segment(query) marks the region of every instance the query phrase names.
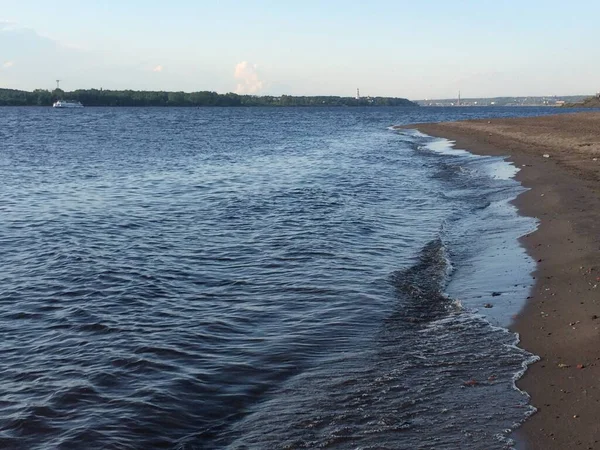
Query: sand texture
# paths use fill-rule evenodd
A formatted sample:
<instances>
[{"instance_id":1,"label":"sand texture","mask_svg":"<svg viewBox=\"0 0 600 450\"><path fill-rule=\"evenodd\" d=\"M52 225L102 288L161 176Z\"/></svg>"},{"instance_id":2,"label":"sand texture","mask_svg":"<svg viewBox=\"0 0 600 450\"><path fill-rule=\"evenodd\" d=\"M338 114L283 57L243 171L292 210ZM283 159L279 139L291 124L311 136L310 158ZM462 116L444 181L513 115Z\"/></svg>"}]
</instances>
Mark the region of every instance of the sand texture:
<instances>
[{"instance_id":1,"label":"sand texture","mask_svg":"<svg viewBox=\"0 0 600 450\"><path fill-rule=\"evenodd\" d=\"M422 124L410 126L430 135L456 140L456 146L481 155L505 155L521 169L517 177L529 189L515 201L522 214L539 218L539 230L522 238L522 242L539 265L533 276L537 279L530 298L512 327L520 334L522 347L541 357L540 362L532 365L518 384L532 396L532 404L540 410L519 430L519 436L524 437L527 449L600 449L600 113L591 112L531 118L479 120L452 123Z\"/></svg>"}]
</instances>

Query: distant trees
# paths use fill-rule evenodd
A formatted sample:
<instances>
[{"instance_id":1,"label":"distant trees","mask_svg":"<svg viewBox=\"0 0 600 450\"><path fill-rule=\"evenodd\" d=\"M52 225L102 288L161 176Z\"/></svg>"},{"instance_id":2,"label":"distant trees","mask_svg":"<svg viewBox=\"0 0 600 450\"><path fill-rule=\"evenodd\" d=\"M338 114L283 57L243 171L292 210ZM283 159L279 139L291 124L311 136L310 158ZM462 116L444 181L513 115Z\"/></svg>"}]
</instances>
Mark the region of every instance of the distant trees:
<instances>
[{"instance_id":1,"label":"distant trees","mask_svg":"<svg viewBox=\"0 0 600 450\"><path fill-rule=\"evenodd\" d=\"M378 97L357 99L350 97L326 96L265 96L239 95L234 93L220 94L208 91L192 92L139 91L127 90L120 91L89 89L67 92L57 89L52 91L37 89L31 92L7 89L0 89L0 106L50 106L57 99L79 101L86 106L128 106L132 107L145 106L158 106L162 107L171 106L185 107L204 106L225 106L229 107L250 106L294 107L319 106L418 106L414 103L402 98Z\"/></svg>"},{"instance_id":2,"label":"distant trees","mask_svg":"<svg viewBox=\"0 0 600 450\"><path fill-rule=\"evenodd\" d=\"M0 106L47 106L52 104L53 95L50 91L46 90L37 89L31 92L7 89L0 89Z\"/></svg>"},{"instance_id":3,"label":"distant trees","mask_svg":"<svg viewBox=\"0 0 600 450\"><path fill-rule=\"evenodd\" d=\"M40 89L35 89L32 94L34 95L37 107L38 106L43 106L52 103L52 95L49 91Z\"/></svg>"}]
</instances>

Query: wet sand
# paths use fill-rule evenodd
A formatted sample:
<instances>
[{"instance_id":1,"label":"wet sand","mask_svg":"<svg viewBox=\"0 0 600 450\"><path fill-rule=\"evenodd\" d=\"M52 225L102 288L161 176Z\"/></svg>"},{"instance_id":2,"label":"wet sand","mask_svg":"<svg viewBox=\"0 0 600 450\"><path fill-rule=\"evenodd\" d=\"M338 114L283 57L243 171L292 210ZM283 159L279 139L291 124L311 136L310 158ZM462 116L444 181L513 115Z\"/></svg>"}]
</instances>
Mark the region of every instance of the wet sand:
<instances>
[{"instance_id":1,"label":"wet sand","mask_svg":"<svg viewBox=\"0 0 600 450\"><path fill-rule=\"evenodd\" d=\"M538 218L541 222L537 231L523 237L522 242L538 264L534 275L536 282L528 302L514 323L513 329L520 334L522 347L539 356L541 360L530 367L517 385L531 395L533 404L538 410L519 431L519 438L525 438L526 449L600 449L600 111L532 118L480 120L450 123L412 125L405 128L416 128L427 134L455 140L456 146L480 155L505 155L521 169L516 178L530 189L515 200L522 214Z\"/></svg>"}]
</instances>

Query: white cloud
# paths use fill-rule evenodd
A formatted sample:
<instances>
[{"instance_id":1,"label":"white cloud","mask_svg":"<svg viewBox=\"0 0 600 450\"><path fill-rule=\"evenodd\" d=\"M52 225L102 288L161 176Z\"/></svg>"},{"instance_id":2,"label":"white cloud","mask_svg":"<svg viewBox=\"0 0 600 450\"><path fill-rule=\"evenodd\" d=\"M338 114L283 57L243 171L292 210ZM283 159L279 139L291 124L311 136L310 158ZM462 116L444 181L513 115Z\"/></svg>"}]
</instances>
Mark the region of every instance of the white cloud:
<instances>
[{"instance_id":1,"label":"white cloud","mask_svg":"<svg viewBox=\"0 0 600 450\"><path fill-rule=\"evenodd\" d=\"M258 66L255 64L248 63L246 60L235 65L234 77L237 81L236 93L241 94L254 94L262 90L264 83L259 77L257 70Z\"/></svg>"},{"instance_id":2,"label":"white cloud","mask_svg":"<svg viewBox=\"0 0 600 450\"><path fill-rule=\"evenodd\" d=\"M161 72L163 71L163 67L162 65L158 65L156 66L151 70L154 72Z\"/></svg>"},{"instance_id":3,"label":"white cloud","mask_svg":"<svg viewBox=\"0 0 600 450\"><path fill-rule=\"evenodd\" d=\"M14 62L15 61L7 61L2 64L2 67L6 69L9 68L13 67L15 65Z\"/></svg>"}]
</instances>

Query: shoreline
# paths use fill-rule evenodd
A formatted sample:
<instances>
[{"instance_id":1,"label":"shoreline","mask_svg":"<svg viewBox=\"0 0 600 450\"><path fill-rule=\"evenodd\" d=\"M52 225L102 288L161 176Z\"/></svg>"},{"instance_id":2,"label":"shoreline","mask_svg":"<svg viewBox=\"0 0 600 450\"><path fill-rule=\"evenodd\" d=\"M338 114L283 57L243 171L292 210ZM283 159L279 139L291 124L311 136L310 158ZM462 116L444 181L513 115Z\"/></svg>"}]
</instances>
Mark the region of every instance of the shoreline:
<instances>
[{"instance_id":1,"label":"shoreline","mask_svg":"<svg viewBox=\"0 0 600 450\"><path fill-rule=\"evenodd\" d=\"M531 396L531 404L539 410L515 432L528 449L600 448L600 423L597 419L600 408L600 347L596 345L600 339L600 216L600 112L571 114L529 118L478 120L459 122L420 124L397 127L416 129L429 135L455 141L454 147L479 155L504 156L520 170L515 177L527 190L513 201L522 215L538 218L538 229L519 240L538 265L532 275L535 281L527 302L509 329L519 334L521 347L541 358L530 366L516 385Z\"/></svg>"}]
</instances>

